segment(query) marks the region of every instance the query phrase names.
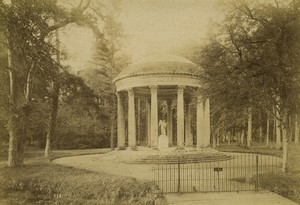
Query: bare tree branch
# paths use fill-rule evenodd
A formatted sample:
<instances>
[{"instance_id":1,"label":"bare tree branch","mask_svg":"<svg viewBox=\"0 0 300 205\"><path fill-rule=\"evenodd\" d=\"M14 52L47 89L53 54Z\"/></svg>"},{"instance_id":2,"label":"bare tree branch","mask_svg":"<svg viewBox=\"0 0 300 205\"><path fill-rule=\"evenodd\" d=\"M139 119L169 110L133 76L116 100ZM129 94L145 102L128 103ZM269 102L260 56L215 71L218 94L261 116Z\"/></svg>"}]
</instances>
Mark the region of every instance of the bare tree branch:
<instances>
[{"instance_id":1,"label":"bare tree branch","mask_svg":"<svg viewBox=\"0 0 300 205\"><path fill-rule=\"evenodd\" d=\"M234 39L233 34L231 30L228 30L228 31L230 38L231 42L234 46L237 51L239 57L241 62L243 61L243 56L242 51L237 44Z\"/></svg>"},{"instance_id":2,"label":"bare tree branch","mask_svg":"<svg viewBox=\"0 0 300 205\"><path fill-rule=\"evenodd\" d=\"M99 12L95 9L91 7L89 8L94 11L102 20L105 20L105 16Z\"/></svg>"},{"instance_id":3,"label":"bare tree branch","mask_svg":"<svg viewBox=\"0 0 300 205\"><path fill-rule=\"evenodd\" d=\"M63 27L64 27L69 24L72 23L76 22L77 19L73 17L70 17L63 21L48 27L44 32L42 32L40 39L44 39L46 35L47 35L51 32ZM88 8L91 2L91 0L88 0L86 4L83 6L82 7L83 3L84 0L81 0L77 8L73 9L80 11L81 14Z\"/></svg>"}]
</instances>

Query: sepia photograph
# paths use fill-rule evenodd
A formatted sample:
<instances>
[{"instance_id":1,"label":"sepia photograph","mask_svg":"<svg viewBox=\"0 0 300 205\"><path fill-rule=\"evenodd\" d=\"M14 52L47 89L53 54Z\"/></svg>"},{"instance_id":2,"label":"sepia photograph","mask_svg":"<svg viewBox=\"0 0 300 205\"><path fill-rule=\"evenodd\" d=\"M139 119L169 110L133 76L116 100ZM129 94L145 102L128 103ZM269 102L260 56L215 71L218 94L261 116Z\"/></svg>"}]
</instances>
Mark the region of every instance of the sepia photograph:
<instances>
[{"instance_id":1,"label":"sepia photograph","mask_svg":"<svg viewBox=\"0 0 300 205\"><path fill-rule=\"evenodd\" d=\"M300 203L300 0L0 0L0 205L190 205L296 205Z\"/></svg>"}]
</instances>

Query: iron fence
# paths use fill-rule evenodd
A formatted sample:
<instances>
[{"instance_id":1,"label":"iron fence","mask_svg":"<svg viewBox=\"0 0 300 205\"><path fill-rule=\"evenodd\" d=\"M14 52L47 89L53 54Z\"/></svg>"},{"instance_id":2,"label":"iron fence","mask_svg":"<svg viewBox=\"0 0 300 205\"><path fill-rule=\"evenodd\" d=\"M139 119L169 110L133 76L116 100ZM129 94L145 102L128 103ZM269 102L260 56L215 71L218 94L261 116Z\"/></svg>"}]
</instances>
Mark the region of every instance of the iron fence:
<instances>
[{"instance_id":1,"label":"iron fence","mask_svg":"<svg viewBox=\"0 0 300 205\"><path fill-rule=\"evenodd\" d=\"M174 193L203 192L226 191L239 191L254 190L259 188L259 175L267 173L276 173L281 171L282 162L279 157L265 155L245 154L232 154L230 159L222 160L217 159L210 161L204 160L202 161L198 159L197 162L191 163L191 161L186 159L183 155L174 156L178 160L173 160L173 163L166 162L164 163L160 162L155 165L153 169L156 184L158 185L163 193Z\"/></svg>"}]
</instances>

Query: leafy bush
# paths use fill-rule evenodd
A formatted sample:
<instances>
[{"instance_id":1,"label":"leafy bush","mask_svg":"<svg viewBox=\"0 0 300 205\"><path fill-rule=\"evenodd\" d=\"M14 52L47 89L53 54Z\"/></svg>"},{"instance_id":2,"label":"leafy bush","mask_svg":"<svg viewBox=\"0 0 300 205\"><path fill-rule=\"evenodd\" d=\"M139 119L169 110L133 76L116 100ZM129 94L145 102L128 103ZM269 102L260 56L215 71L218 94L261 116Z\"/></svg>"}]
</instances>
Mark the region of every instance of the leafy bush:
<instances>
[{"instance_id":1,"label":"leafy bush","mask_svg":"<svg viewBox=\"0 0 300 205\"><path fill-rule=\"evenodd\" d=\"M46 204L128 204L154 204L155 198L154 190L156 186L151 182L138 182L133 178L117 176L102 173L98 173L55 165L50 163L36 165L26 166L17 169L5 168L0 168L0 198L8 199L12 199L12 195L18 193L20 198L25 198L27 203L35 204L39 203Z\"/></svg>"},{"instance_id":2,"label":"leafy bush","mask_svg":"<svg viewBox=\"0 0 300 205\"><path fill-rule=\"evenodd\" d=\"M102 133L83 134L79 134L75 132L67 132L69 133L65 133L58 135L54 142L57 148L62 149L76 149L97 148L102 148L109 147L110 145L110 133L106 132Z\"/></svg>"}]
</instances>

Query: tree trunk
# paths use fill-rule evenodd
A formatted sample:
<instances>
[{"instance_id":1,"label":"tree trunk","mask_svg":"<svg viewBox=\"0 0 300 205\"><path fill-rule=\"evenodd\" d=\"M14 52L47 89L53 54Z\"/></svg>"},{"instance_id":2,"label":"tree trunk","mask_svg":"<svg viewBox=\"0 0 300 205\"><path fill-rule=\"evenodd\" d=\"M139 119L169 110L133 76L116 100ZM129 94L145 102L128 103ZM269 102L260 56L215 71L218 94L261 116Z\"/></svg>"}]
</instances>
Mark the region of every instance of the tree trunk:
<instances>
[{"instance_id":1,"label":"tree trunk","mask_svg":"<svg viewBox=\"0 0 300 205\"><path fill-rule=\"evenodd\" d=\"M259 130L259 141L261 144L262 140L263 130L262 129L262 125L260 125Z\"/></svg>"},{"instance_id":2,"label":"tree trunk","mask_svg":"<svg viewBox=\"0 0 300 205\"><path fill-rule=\"evenodd\" d=\"M271 141L274 142L276 141L276 131L277 129L276 118L277 117L273 116L273 131L272 129L273 133L272 131L272 137ZM275 108L273 113L277 114L276 113Z\"/></svg>"},{"instance_id":3,"label":"tree trunk","mask_svg":"<svg viewBox=\"0 0 300 205\"><path fill-rule=\"evenodd\" d=\"M218 129L217 132L216 130L213 136L213 148L216 148L216 140L218 137L217 138L218 133Z\"/></svg>"},{"instance_id":4,"label":"tree trunk","mask_svg":"<svg viewBox=\"0 0 300 205\"><path fill-rule=\"evenodd\" d=\"M248 110L248 125L247 138L247 142L246 146L249 148L251 147L252 135L252 107L249 107Z\"/></svg>"},{"instance_id":5,"label":"tree trunk","mask_svg":"<svg viewBox=\"0 0 300 205\"><path fill-rule=\"evenodd\" d=\"M111 139L111 150L114 150L115 148L115 142L114 141L115 137L114 136L115 128L114 123L115 125L115 119L114 114L112 114L111 119L111 124L110 131L111 137L110 135Z\"/></svg>"},{"instance_id":6,"label":"tree trunk","mask_svg":"<svg viewBox=\"0 0 300 205\"><path fill-rule=\"evenodd\" d=\"M9 124L9 138L8 161L8 167L17 167L23 165L24 147L24 142L22 134L24 120L22 119L24 115L22 104L26 99L22 99L22 95L24 98L23 91L18 84L19 82L15 69L13 65L13 55L11 52L10 48L8 48L8 69L10 84L10 93L9 97L10 103L9 111L10 115Z\"/></svg>"},{"instance_id":7,"label":"tree trunk","mask_svg":"<svg viewBox=\"0 0 300 205\"><path fill-rule=\"evenodd\" d=\"M116 113L115 110L117 109L116 106L115 100L115 96L113 96L112 103L112 110L110 118L111 118L110 135L111 133L110 139L111 137L111 150L114 150L115 148L115 119L116 115L115 117Z\"/></svg>"},{"instance_id":8,"label":"tree trunk","mask_svg":"<svg viewBox=\"0 0 300 205\"><path fill-rule=\"evenodd\" d=\"M9 135L9 140L8 159L8 166L11 167L18 167L23 165L24 146L23 144L22 135L20 127L19 127L22 122L21 121L18 117L14 116L11 116L10 122Z\"/></svg>"},{"instance_id":9,"label":"tree trunk","mask_svg":"<svg viewBox=\"0 0 300 205\"><path fill-rule=\"evenodd\" d=\"M52 145L55 132L57 115L58 111L59 93L59 91L60 87L59 82L57 78L56 81L54 83L54 87L52 100L52 104L50 117L46 139L46 143L44 155L46 157L48 157L52 155Z\"/></svg>"},{"instance_id":10,"label":"tree trunk","mask_svg":"<svg viewBox=\"0 0 300 205\"><path fill-rule=\"evenodd\" d=\"M295 135L294 142L296 144L300 143L299 142L299 136L298 121L298 116L299 115L295 114L295 130L294 137Z\"/></svg>"},{"instance_id":11,"label":"tree trunk","mask_svg":"<svg viewBox=\"0 0 300 205\"><path fill-rule=\"evenodd\" d=\"M270 125L269 112L267 112L267 120L266 135L266 146L269 147L269 135Z\"/></svg>"},{"instance_id":12,"label":"tree trunk","mask_svg":"<svg viewBox=\"0 0 300 205\"><path fill-rule=\"evenodd\" d=\"M241 137L240 142L241 145L244 145L244 128L241 133Z\"/></svg>"},{"instance_id":13,"label":"tree trunk","mask_svg":"<svg viewBox=\"0 0 300 205\"><path fill-rule=\"evenodd\" d=\"M226 139L226 135L224 127L222 130L222 142L225 143Z\"/></svg>"},{"instance_id":14,"label":"tree trunk","mask_svg":"<svg viewBox=\"0 0 300 205\"><path fill-rule=\"evenodd\" d=\"M52 145L56 127L56 123L58 110L59 96L60 87L59 76L60 68L58 68L58 73L55 80L54 81L53 91L52 98L51 112L50 117L48 128L48 132L47 132L45 149L44 156L47 157L51 156L52 154ZM58 64L59 66L60 64L60 54L61 56L60 47L60 43L58 30L55 31L56 39L56 60Z\"/></svg>"},{"instance_id":15,"label":"tree trunk","mask_svg":"<svg viewBox=\"0 0 300 205\"><path fill-rule=\"evenodd\" d=\"M283 160L282 170L283 172L287 172L288 170L288 145L287 136L287 132L286 128L283 128L282 132L283 131L282 135L283 133L283 141L282 145L283 157L282 162Z\"/></svg>"},{"instance_id":16,"label":"tree trunk","mask_svg":"<svg viewBox=\"0 0 300 205\"><path fill-rule=\"evenodd\" d=\"M283 119L282 134L282 143L283 159L282 171L284 172L288 172L289 168L288 159L288 150L289 144L288 144L290 133L289 125L288 120L287 112L288 111L284 110L282 118Z\"/></svg>"},{"instance_id":17,"label":"tree trunk","mask_svg":"<svg viewBox=\"0 0 300 205\"><path fill-rule=\"evenodd\" d=\"M275 122L276 120L276 149L280 149L281 147L281 137L282 125L279 119L280 117L278 111L278 110L275 111L276 115Z\"/></svg>"},{"instance_id":18,"label":"tree trunk","mask_svg":"<svg viewBox=\"0 0 300 205\"><path fill-rule=\"evenodd\" d=\"M262 111L260 108L259 113L259 124L260 122L259 131L259 143L263 142L262 141L263 136L262 123Z\"/></svg>"},{"instance_id":19,"label":"tree trunk","mask_svg":"<svg viewBox=\"0 0 300 205\"><path fill-rule=\"evenodd\" d=\"M230 135L231 137L230 132L226 132L226 136L228 144L229 146L230 144Z\"/></svg>"},{"instance_id":20,"label":"tree trunk","mask_svg":"<svg viewBox=\"0 0 300 205\"><path fill-rule=\"evenodd\" d=\"M26 106L29 107L31 106L31 101L32 95L31 97L32 85L32 80L33 76L32 75L35 64L33 61L29 69L27 76L26 83L25 98L26 102ZM27 129L28 117L29 113L25 112L24 114L23 131L22 130L23 135L23 139L27 139ZM33 137L31 134L30 139L30 144L33 145Z\"/></svg>"}]
</instances>

